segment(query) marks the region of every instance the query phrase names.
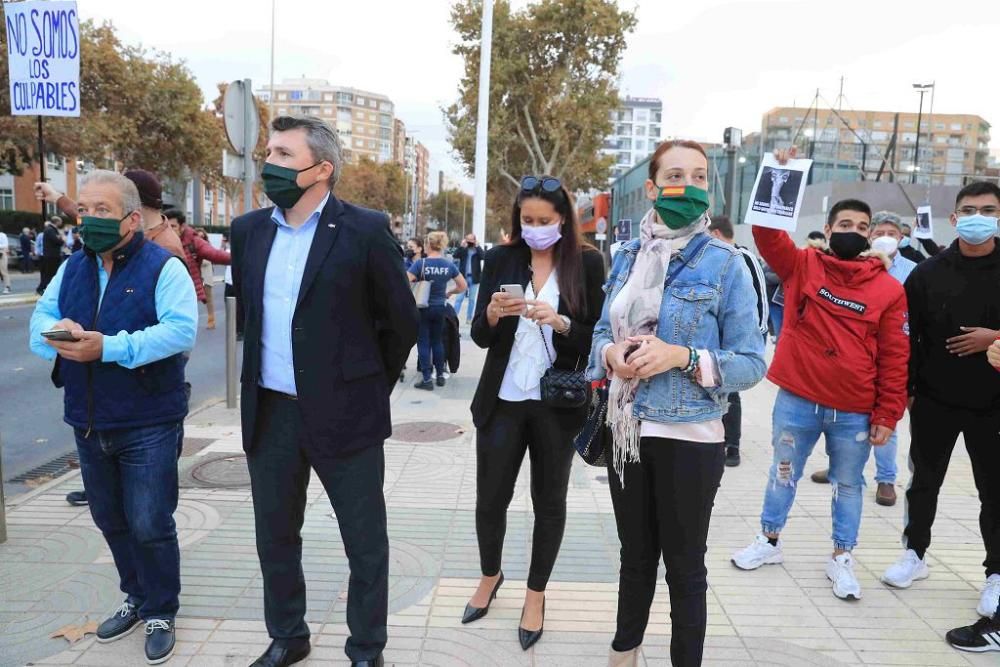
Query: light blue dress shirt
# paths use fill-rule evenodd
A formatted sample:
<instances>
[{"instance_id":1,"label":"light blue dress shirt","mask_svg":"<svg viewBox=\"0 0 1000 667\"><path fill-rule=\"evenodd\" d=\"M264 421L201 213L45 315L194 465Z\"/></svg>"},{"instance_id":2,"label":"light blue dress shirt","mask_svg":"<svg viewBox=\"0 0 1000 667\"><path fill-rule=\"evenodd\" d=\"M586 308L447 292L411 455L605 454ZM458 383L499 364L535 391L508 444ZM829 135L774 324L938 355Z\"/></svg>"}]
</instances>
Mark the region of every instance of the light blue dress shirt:
<instances>
[{"instance_id":1,"label":"light blue dress shirt","mask_svg":"<svg viewBox=\"0 0 1000 667\"><path fill-rule=\"evenodd\" d=\"M131 333L122 331L114 335L104 335L102 362L117 363L125 368L134 369L193 349L196 340L198 321L198 303L191 278L183 262L170 259L164 266L159 276L154 295L158 323L145 329ZM63 262L37 303L31 318L29 343L31 351L43 359L54 360L57 355L56 350L45 342L40 332L50 330L62 317L58 302L62 280L67 262ZM100 304L109 281L109 275L105 270L100 257L94 257L98 269ZM92 324L88 322L78 322L86 328Z\"/></svg>"},{"instance_id":2,"label":"light blue dress shirt","mask_svg":"<svg viewBox=\"0 0 1000 667\"><path fill-rule=\"evenodd\" d=\"M892 264L889 270L890 275L903 285L911 272L918 265L914 262L904 257L897 251L892 260Z\"/></svg>"},{"instance_id":3,"label":"light blue dress shirt","mask_svg":"<svg viewBox=\"0 0 1000 667\"><path fill-rule=\"evenodd\" d=\"M292 324L305 267L321 214L329 199L329 193L302 225L295 229L287 223L282 209L275 206L270 219L278 226L268 260L264 282L261 345L261 367L259 385L264 388L293 396L297 395L291 334Z\"/></svg>"}]
</instances>

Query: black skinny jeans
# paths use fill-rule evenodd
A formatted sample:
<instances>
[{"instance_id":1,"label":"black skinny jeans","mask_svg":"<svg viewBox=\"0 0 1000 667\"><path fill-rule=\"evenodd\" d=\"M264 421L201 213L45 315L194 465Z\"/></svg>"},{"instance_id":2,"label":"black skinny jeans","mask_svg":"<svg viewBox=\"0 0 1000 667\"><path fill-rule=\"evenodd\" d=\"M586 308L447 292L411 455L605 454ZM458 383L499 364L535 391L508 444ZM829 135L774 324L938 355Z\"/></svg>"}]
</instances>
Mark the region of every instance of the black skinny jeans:
<instances>
[{"instance_id":1,"label":"black skinny jeans","mask_svg":"<svg viewBox=\"0 0 1000 667\"><path fill-rule=\"evenodd\" d=\"M525 452L529 455L531 474L531 495L535 515L531 556L527 585L532 591L544 592L556 560L565 528L567 487L574 453L573 434L561 426L552 409L538 401L508 402L500 399L488 424L477 431L477 479L476 526L483 576L494 576L500 572L507 513Z\"/></svg>"},{"instance_id":2,"label":"black skinny jeans","mask_svg":"<svg viewBox=\"0 0 1000 667\"><path fill-rule=\"evenodd\" d=\"M675 667L701 666L707 620L707 571L704 560L712 508L723 473L725 456L723 443L713 444L643 437L640 442L640 462L624 464L624 487L613 468L612 457L608 457L609 480L621 547L621 561L616 634L612 646L615 651L628 651L642 644L655 591L659 558L663 558L671 605L671 660Z\"/></svg>"},{"instance_id":3,"label":"black skinny jeans","mask_svg":"<svg viewBox=\"0 0 1000 667\"><path fill-rule=\"evenodd\" d=\"M1000 413L980 413L949 407L925 396L917 395L911 410L911 440L909 458L912 475L910 485L906 492L906 514L908 521L903 533L906 547L914 550L922 559L931 542L931 530L936 514L939 493L959 434L963 434L981 506L979 518L981 534L986 551L986 558L983 563L986 575L1000 574L1000 480L996 477L1000 466Z\"/></svg>"}]
</instances>

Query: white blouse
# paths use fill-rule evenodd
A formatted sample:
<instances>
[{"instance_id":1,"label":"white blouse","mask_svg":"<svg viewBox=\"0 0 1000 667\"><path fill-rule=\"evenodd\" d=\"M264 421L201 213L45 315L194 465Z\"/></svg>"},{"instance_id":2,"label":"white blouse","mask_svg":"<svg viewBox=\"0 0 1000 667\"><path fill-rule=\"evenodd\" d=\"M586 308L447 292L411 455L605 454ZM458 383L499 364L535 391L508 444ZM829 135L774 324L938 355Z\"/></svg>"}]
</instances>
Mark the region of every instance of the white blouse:
<instances>
[{"instance_id":1,"label":"white blouse","mask_svg":"<svg viewBox=\"0 0 1000 667\"><path fill-rule=\"evenodd\" d=\"M541 333L538 323L522 315L519 319L511 352L498 396L502 401L517 402L532 400L541 400L540 379L551 365L549 354L555 359L555 350L553 346L553 328L548 325L541 325ZM535 296L533 286L529 281L525 296L526 300L538 300L548 304L557 311L560 296L556 271L554 269L541 289L539 295ZM548 345L548 354L545 346Z\"/></svg>"}]
</instances>

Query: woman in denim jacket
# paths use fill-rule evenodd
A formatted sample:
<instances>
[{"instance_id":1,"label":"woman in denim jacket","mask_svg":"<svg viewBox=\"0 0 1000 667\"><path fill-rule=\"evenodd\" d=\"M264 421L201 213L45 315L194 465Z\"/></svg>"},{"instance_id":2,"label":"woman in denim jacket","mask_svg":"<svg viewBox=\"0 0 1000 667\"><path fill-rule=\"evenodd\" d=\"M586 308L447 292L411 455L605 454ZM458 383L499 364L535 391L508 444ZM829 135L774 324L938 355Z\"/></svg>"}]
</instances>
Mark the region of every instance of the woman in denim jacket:
<instances>
[{"instance_id":1,"label":"woman in denim jacket","mask_svg":"<svg viewBox=\"0 0 1000 667\"><path fill-rule=\"evenodd\" d=\"M722 417L727 408L726 395L750 389L763 378L766 368L752 281L737 250L708 236L708 162L702 147L695 142L675 141L662 143L651 160L647 196L655 205L640 223L640 238L625 245L614 259L601 319L595 329L589 372L592 379L610 378L608 420L614 437L613 454L608 457L610 487L622 549L616 635L612 646L610 665L636 665L655 590L659 557L663 555L671 605L671 657L674 665L701 665L706 624L707 571L704 562L711 509L722 476L725 456Z\"/></svg>"}]
</instances>

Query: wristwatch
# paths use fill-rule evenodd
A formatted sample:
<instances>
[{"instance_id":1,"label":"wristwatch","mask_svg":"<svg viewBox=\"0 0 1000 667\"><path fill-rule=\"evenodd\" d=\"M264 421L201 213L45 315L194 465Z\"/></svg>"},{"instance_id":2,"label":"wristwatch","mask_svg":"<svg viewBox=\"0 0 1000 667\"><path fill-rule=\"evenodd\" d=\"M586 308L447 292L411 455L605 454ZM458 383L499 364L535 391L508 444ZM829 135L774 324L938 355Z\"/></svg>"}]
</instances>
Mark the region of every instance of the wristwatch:
<instances>
[{"instance_id":1,"label":"wristwatch","mask_svg":"<svg viewBox=\"0 0 1000 667\"><path fill-rule=\"evenodd\" d=\"M572 322L568 316L564 315L560 315L560 317L563 322L565 326L562 330L557 332L560 336L561 335L565 336L569 334L571 327Z\"/></svg>"}]
</instances>

